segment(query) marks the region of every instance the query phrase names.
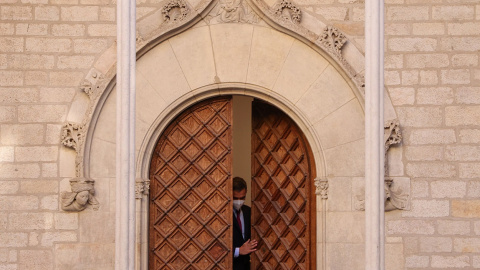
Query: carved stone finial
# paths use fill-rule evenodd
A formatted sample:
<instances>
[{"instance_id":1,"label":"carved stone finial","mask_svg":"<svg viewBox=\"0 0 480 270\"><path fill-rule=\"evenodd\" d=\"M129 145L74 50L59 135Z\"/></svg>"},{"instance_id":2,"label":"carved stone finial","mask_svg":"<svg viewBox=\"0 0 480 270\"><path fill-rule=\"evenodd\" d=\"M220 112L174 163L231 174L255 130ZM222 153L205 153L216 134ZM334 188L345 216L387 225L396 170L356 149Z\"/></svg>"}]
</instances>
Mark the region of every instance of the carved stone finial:
<instances>
[{"instance_id":1,"label":"carved stone finial","mask_svg":"<svg viewBox=\"0 0 480 270\"><path fill-rule=\"evenodd\" d=\"M341 50L347 39L344 34L340 32L341 31L336 28L331 26L327 26L323 31L323 32L319 37L319 38L318 42L322 44L326 47L330 49L337 54L341 54Z\"/></svg>"},{"instance_id":2,"label":"carved stone finial","mask_svg":"<svg viewBox=\"0 0 480 270\"><path fill-rule=\"evenodd\" d=\"M84 138L85 135L83 130L84 126L80 124L68 122L63 125L61 135L61 142L64 146L72 148L78 152L80 143Z\"/></svg>"},{"instance_id":3,"label":"carved stone finial","mask_svg":"<svg viewBox=\"0 0 480 270\"><path fill-rule=\"evenodd\" d=\"M288 0L281 0L275 4L274 7L274 11L275 15L284 19L290 21L295 24L299 24L301 21L302 16L301 11L292 1Z\"/></svg>"},{"instance_id":4,"label":"carved stone finial","mask_svg":"<svg viewBox=\"0 0 480 270\"><path fill-rule=\"evenodd\" d=\"M218 4L212 12L212 15L207 16L208 21L215 17L219 22L228 23L256 23L259 21L259 17L255 14L244 0L219 0Z\"/></svg>"},{"instance_id":5,"label":"carved stone finial","mask_svg":"<svg viewBox=\"0 0 480 270\"><path fill-rule=\"evenodd\" d=\"M189 7L188 6L184 0L171 0L167 2L167 4L163 6L162 11L163 18L165 22L170 23L171 23L184 20L190 11Z\"/></svg>"},{"instance_id":6,"label":"carved stone finial","mask_svg":"<svg viewBox=\"0 0 480 270\"><path fill-rule=\"evenodd\" d=\"M94 196L95 192L94 187L94 180L86 178L72 178L70 182L72 192L63 192L61 195L61 206L62 210L67 211L76 211L78 212L84 210L88 205L92 205L94 210L98 210L99 206L98 202Z\"/></svg>"},{"instance_id":7,"label":"carved stone finial","mask_svg":"<svg viewBox=\"0 0 480 270\"><path fill-rule=\"evenodd\" d=\"M316 191L315 193L320 196L321 199L324 200L328 199L328 186L329 188L328 179L326 178L316 178L314 181L316 187Z\"/></svg>"},{"instance_id":8,"label":"carved stone finial","mask_svg":"<svg viewBox=\"0 0 480 270\"><path fill-rule=\"evenodd\" d=\"M140 179L136 179L135 188L135 198L137 199L141 199L143 195L149 195L150 181L149 179L145 179L139 178Z\"/></svg>"}]
</instances>

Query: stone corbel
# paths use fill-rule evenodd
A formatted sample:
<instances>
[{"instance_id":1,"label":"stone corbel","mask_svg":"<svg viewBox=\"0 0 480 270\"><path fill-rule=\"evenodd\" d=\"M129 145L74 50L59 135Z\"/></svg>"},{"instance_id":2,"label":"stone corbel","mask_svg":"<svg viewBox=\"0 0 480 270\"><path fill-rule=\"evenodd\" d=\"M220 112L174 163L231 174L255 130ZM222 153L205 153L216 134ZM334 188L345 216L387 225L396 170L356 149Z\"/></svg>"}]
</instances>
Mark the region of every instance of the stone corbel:
<instances>
[{"instance_id":1,"label":"stone corbel","mask_svg":"<svg viewBox=\"0 0 480 270\"><path fill-rule=\"evenodd\" d=\"M321 199L324 200L328 199L328 186L329 188L328 179L326 178L316 178L314 181L314 182L316 189L315 194L320 196Z\"/></svg>"},{"instance_id":2,"label":"stone corbel","mask_svg":"<svg viewBox=\"0 0 480 270\"><path fill-rule=\"evenodd\" d=\"M138 199L142 199L143 196L146 195L148 196L150 187L150 181L149 179L137 178L135 184L135 198Z\"/></svg>"},{"instance_id":3,"label":"stone corbel","mask_svg":"<svg viewBox=\"0 0 480 270\"><path fill-rule=\"evenodd\" d=\"M386 121L384 127L384 135L385 157L384 169L385 177L384 187L385 193L384 199L385 207L385 211L390 211L398 209L405 210L409 208L410 188L410 179L402 177L392 177L388 176L388 161L387 157L388 151L392 145L400 144L402 139L402 135L400 130L399 121L395 119ZM361 211L365 210L365 192L364 181L362 181L363 185L358 184L354 186L353 197L354 209Z\"/></svg>"},{"instance_id":4,"label":"stone corbel","mask_svg":"<svg viewBox=\"0 0 480 270\"><path fill-rule=\"evenodd\" d=\"M99 206L99 202L97 200L94 196L95 192L94 185L94 180L82 177L78 177L70 180L71 192L62 192L61 197L61 206L62 210L67 211L71 211L78 212L86 209L88 205L92 205L93 210L98 210Z\"/></svg>"}]
</instances>

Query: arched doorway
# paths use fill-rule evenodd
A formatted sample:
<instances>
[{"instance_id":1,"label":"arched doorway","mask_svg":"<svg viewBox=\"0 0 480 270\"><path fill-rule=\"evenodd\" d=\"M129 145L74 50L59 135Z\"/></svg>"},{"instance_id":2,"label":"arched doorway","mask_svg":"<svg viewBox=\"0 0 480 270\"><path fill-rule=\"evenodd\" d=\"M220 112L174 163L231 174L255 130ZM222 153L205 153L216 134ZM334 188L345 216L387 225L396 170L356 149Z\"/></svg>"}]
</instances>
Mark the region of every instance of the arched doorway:
<instances>
[{"instance_id":1,"label":"arched doorway","mask_svg":"<svg viewBox=\"0 0 480 270\"><path fill-rule=\"evenodd\" d=\"M151 190L150 194L149 259L149 269L231 269L232 257L231 249L232 211L231 199L232 163L232 138L234 129L232 98L228 96L213 98L197 103L181 113L168 126L160 137L154 151L150 168ZM289 117L278 109L264 102L255 101L253 105L252 150L252 234L259 242L259 249L252 257L252 269L315 269L315 198L312 188L315 175L311 151L301 131Z\"/></svg>"}]
</instances>

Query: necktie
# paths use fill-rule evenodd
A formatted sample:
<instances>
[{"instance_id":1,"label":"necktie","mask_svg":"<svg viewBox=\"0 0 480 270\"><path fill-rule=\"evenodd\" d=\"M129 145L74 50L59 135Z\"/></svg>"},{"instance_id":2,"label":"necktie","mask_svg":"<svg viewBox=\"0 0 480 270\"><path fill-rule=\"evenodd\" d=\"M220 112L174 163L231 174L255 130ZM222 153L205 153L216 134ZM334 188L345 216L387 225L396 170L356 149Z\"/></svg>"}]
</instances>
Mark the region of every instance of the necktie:
<instances>
[{"instance_id":1,"label":"necktie","mask_svg":"<svg viewBox=\"0 0 480 270\"><path fill-rule=\"evenodd\" d=\"M240 229L242 232L243 233L241 220L240 217L240 211L237 211L237 216L236 214L238 224L239 224Z\"/></svg>"}]
</instances>

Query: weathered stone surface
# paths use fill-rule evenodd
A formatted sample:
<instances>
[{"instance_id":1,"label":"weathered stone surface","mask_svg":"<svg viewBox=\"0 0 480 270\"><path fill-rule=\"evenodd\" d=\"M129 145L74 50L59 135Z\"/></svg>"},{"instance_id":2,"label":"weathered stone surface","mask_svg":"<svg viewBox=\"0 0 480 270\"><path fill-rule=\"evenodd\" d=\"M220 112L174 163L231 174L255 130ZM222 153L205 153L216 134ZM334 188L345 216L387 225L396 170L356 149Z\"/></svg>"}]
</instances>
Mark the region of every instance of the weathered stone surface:
<instances>
[{"instance_id":1,"label":"weathered stone surface","mask_svg":"<svg viewBox=\"0 0 480 270\"><path fill-rule=\"evenodd\" d=\"M440 126L443 121L443 114L441 108L427 107L399 107L397 109L398 117L403 126L416 127L436 127Z\"/></svg>"},{"instance_id":2,"label":"weathered stone surface","mask_svg":"<svg viewBox=\"0 0 480 270\"><path fill-rule=\"evenodd\" d=\"M418 104L431 104L436 105L451 104L454 100L454 96L453 89L448 87L432 87L428 88L418 88L417 93L416 99Z\"/></svg>"},{"instance_id":3,"label":"weathered stone surface","mask_svg":"<svg viewBox=\"0 0 480 270\"><path fill-rule=\"evenodd\" d=\"M0 196L0 205L1 209L5 211L12 210L31 210L38 209L38 203L39 205L38 198L35 196Z\"/></svg>"},{"instance_id":4,"label":"weathered stone surface","mask_svg":"<svg viewBox=\"0 0 480 270\"><path fill-rule=\"evenodd\" d=\"M29 193L33 194L42 193L57 193L58 191L58 181L54 180L31 180L27 181L25 180L20 182L20 191L23 193Z\"/></svg>"},{"instance_id":5,"label":"weathered stone surface","mask_svg":"<svg viewBox=\"0 0 480 270\"><path fill-rule=\"evenodd\" d=\"M58 146L26 146L22 147L15 147L15 157L16 161L22 162L41 161L56 161L58 158Z\"/></svg>"},{"instance_id":6,"label":"weathered stone surface","mask_svg":"<svg viewBox=\"0 0 480 270\"><path fill-rule=\"evenodd\" d=\"M405 267L410 268L427 268L429 265L430 261L429 256L425 256L413 255L405 258Z\"/></svg>"},{"instance_id":7,"label":"weathered stone surface","mask_svg":"<svg viewBox=\"0 0 480 270\"><path fill-rule=\"evenodd\" d=\"M479 253L480 251L480 238L455 238L454 241L454 250L455 252L464 253Z\"/></svg>"},{"instance_id":8,"label":"weathered stone surface","mask_svg":"<svg viewBox=\"0 0 480 270\"><path fill-rule=\"evenodd\" d=\"M408 163L406 167L406 171L409 176L413 177L436 178L447 178L452 177L456 175L456 169L453 164L445 163Z\"/></svg>"},{"instance_id":9,"label":"weathered stone surface","mask_svg":"<svg viewBox=\"0 0 480 270\"><path fill-rule=\"evenodd\" d=\"M437 252L452 252L453 243L452 245L452 239L448 237L421 237L420 240L420 252L432 253Z\"/></svg>"},{"instance_id":10,"label":"weathered stone surface","mask_svg":"<svg viewBox=\"0 0 480 270\"><path fill-rule=\"evenodd\" d=\"M443 153L444 151L443 146L410 146L405 148L405 157L410 161L438 161L443 160Z\"/></svg>"},{"instance_id":11,"label":"weathered stone surface","mask_svg":"<svg viewBox=\"0 0 480 270\"><path fill-rule=\"evenodd\" d=\"M462 268L470 266L469 259L469 257L465 255L461 256L432 256L431 261L431 266L437 268Z\"/></svg>"},{"instance_id":12,"label":"weathered stone surface","mask_svg":"<svg viewBox=\"0 0 480 270\"><path fill-rule=\"evenodd\" d=\"M447 126L470 125L477 125L480 121L480 106L470 106L466 107L456 106L450 106L445 108L445 122Z\"/></svg>"},{"instance_id":13,"label":"weathered stone surface","mask_svg":"<svg viewBox=\"0 0 480 270\"><path fill-rule=\"evenodd\" d=\"M459 166L459 177L462 178L476 178L480 177L480 164L478 163L460 163Z\"/></svg>"},{"instance_id":14,"label":"weathered stone surface","mask_svg":"<svg viewBox=\"0 0 480 270\"><path fill-rule=\"evenodd\" d=\"M453 200L451 203L452 212L452 216L456 217L469 218L480 218L480 200Z\"/></svg>"},{"instance_id":15,"label":"weathered stone surface","mask_svg":"<svg viewBox=\"0 0 480 270\"><path fill-rule=\"evenodd\" d=\"M47 247L51 246L56 243L61 242L73 242L77 241L77 232L68 231L66 232L46 232L41 235L41 245Z\"/></svg>"},{"instance_id":16,"label":"weathered stone surface","mask_svg":"<svg viewBox=\"0 0 480 270\"><path fill-rule=\"evenodd\" d=\"M78 223L78 213L73 212L71 213L55 213L54 220L54 225L55 229L60 230L74 230L78 229L79 224Z\"/></svg>"},{"instance_id":17,"label":"weathered stone surface","mask_svg":"<svg viewBox=\"0 0 480 270\"><path fill-rule=\"evenodd\" d=\"M410 220L396 220L387 222L387 232L389 235L404 234L410 234L429 235L433 234L435 230L434 225L434 221L414 219Z\"/></svg>"},{"instance_id":18,"label":"weathered stone surface","mask_svg":"<svg viewBox=\"0 0 480 270\"><path fill-rule=\"evenodd\" d=\"M19 122L63 122L66 117L68 107L65 105L23 105L18 107L18 112Z\"/></svg>"},{"instance_id":19,"label":"weathered stone surface","mask_svg":"<svg viewBox=\"0 0 480 270\"><path fill-rule=\"evenodd\" d=\"M470 222L468 221L464 221L444 220L438 220L437 223L437 230L439 234L444 235L468 235L470 232Z\"/></svg>"},{"instance_id":20,"label":"weathered stone surface","mask_svg":"<svg viewBox=\"0 0 480 270\"><path fill-rule=\"evenodd\" d=\"M25 212L27 213L13 213L9 214L9 221L8 228L11 230L44 230L53 228L53 213L31 213Z\"/></svg>"},{"instance_id":21,"label":"weathered stone surface","mask_svg":"<svg viewBox=\"0 0 480 270\"><path fill-rule=\"evenodd\" d=\"M0 232L0 247L7 247L11 248L14 247L26 247L28 243L28 234L26 233L18 233Z\"/></svg>"},{"instance_id":22,"label":"weathered stone surface","mask_svg":"<svg viewBox=\"0 0 480 270\"><path fill-rule=\"evenodd\" d=\"M84 244L57 244L54 249L55 257L55 267L62 269L73 269L77 268L82 269L96 269L100 266L107 269L114 269L114 257L115 245L112 243L96 243L94 244L86 243Z\"/></svg>"},{"instance_id":23,"label":"weathered stone surface","mask_svg":"<svg viewBox=\"0 0 480 270\"><path fill-rule=\"evenodd\" d=\"M431 193L433 198L463 198L466 194L466 182L462 181L433 181L435 182L431 182Z\"/></svg>"},{"instance_id":24,"label":"weathered stone surface","mask_svg":"<svg viewBox=\"0 0 480 270\"><path fill-rule=\"evenodd\" d=\"M447 200L411 200L411 210L402 212L402 216L407 217L443 217L448 216L450 212L449 201Z\"/></svg>"},{"instance_id":25,"label":"weathered stone surface","mask_svg":"<svg viewBox=\"0 0 480 270\"><path fill-rule=\"evenodd\" d=\"M53 269L54 256L51 250L21 250L19 254L19 266L18 270L36 270Z\"/></svg>"}]
</instances>

